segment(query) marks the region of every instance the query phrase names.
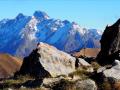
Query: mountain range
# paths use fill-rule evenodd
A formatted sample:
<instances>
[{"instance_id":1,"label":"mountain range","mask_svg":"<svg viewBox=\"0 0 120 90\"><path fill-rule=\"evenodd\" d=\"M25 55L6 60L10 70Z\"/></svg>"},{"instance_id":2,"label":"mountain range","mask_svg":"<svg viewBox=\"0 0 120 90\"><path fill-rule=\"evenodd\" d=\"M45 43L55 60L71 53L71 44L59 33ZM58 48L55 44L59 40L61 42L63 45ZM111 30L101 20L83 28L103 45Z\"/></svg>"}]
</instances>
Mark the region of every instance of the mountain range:
<instances>
[{"instance_id":1,"label":"mountain range","mask_svg":"<svg viewBox=\"0 0 120 90\"><path fill-rule=\"evenodd\" d=\"M100 45L99 40L101 39L102 31L95 29L89 29L83 28L80 26L75 22L71 22L67 20L61 21L63 20L51 18L44 12L40 11L35 11L33 15L31 16L26 16L21 13L17 15L18 16L13 19L4 19L0 21L0 53L7 53L20 57L24 57L29 55L34 48L36 48L36 47L39 42L43 42L51 45L56 47L58 49L64 51L68 53L72 53L73 52L78 51L84 48L100 48Z\"/></svg>"}]
</instances>

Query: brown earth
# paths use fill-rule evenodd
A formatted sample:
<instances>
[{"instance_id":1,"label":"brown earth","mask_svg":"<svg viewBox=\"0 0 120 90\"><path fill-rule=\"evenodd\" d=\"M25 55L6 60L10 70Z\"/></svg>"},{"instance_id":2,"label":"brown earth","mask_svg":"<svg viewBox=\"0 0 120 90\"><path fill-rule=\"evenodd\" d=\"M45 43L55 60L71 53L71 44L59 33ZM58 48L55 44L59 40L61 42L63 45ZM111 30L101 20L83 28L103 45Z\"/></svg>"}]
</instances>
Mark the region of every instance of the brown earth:
<instances>
[{"instance_id":1,"label":"brown earth","mask_svg":"<svg viewBox=\"0 0 120 90\"><path fill-rule=\"evenodd\" d=\"M120 90L120 82L118 82L114 84L114 89L116 90Z\"/></svg>"},{"instance_id":2,"label":"brown earth","mask_svg":"<svg viewBox=\"0 0 120 90\"><path fill-rule=\"evenodd\" d=\"M84 56L89 57L96 57L100 50L99 48L88 48L80 50L80 52L75 52L73 55L73 56L78 57L86 55Z\"/></svg>"},{"instance_id":3,"label":"brown earth","mask_svg":"<svg viewBox=\"0 0 120 90\"><path fill-rule=\"evenodd\" d=\"M19 70L22 63L22 60L16 57L10 56L12 55L4 54L0 54L0 78L6 78L13 75L15 72Z\"/></svg>"}]
</instances>

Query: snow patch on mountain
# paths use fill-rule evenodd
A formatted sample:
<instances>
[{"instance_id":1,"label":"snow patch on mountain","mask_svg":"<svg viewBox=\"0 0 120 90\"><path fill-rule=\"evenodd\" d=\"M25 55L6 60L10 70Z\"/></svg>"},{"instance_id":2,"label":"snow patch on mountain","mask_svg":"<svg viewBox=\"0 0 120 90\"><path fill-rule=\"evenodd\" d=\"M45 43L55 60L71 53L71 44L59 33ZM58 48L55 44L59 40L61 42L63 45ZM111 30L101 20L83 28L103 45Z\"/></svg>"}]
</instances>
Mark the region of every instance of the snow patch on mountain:
<instances>
[{"instance_id":1,"label":"snow patch on mountain","mask_svg":"<svg viewBox=\"0 0 120 90\"><path fill-rule=\"evenodd\" d=\"M31 19L25 27L24 29L23 27L23 31L22 29L20 33L21 35L22 44L20 44L16 51L16 55L19 56L23 57L24 55L24 57L28 55L29 55L29 54L33 49L34 48L35 48L37 43L36 40L37 39L35 35L37 31L37 27L36 26L38 22L36 18L35 18L33 15Z\"/></svg>"}]
</instances>

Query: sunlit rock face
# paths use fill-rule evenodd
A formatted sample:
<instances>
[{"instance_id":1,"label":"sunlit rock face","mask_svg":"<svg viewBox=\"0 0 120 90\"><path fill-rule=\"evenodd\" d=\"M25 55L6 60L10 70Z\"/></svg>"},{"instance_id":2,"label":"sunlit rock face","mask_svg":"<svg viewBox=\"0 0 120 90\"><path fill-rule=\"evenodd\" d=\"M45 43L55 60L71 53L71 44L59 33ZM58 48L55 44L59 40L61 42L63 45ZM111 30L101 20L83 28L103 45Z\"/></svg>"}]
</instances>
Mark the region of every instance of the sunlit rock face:
<instances>
[{"instance_id":1,"label":"sunlit rock face","mask_svg":"<svg viewBox=\"0 0 120 90\"><path fill-rule=\"evenodd\" d=\"M39 43L39 46L38 44L37 49L33 50L31 54L27 57L24 58L23 64L19 72L17 73L20 74L28 74L38 77L45 77L50 76L55 77L59 75L67 75L72 72L75 71L75 58L64 52L60 51L54 47L44 43Z\"/></svg>"},{"instance_id":2,"label":"sunlit rock face","mask_svg":"<svg viewBox=\"0 0 120 90\"><path fill-rule=\"evenodd\" d=\"M116 23L111 26L107 26L103 34L100 43L101 41L101 50L99 54L98 55L97 59L100 64L112 64L116 58L117 59L120 60L120 18Z\"/></svg>"}]
</instances>

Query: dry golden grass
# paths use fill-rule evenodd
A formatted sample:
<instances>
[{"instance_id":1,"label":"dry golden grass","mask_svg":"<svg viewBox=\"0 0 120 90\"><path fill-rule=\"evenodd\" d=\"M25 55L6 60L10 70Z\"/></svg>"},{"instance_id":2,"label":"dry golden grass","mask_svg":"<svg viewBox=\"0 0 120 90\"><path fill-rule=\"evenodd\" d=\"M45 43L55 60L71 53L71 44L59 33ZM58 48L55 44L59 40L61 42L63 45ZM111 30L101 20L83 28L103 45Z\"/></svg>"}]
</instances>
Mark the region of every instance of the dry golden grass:
<instances>
[{"instance_id":1,"label":"dry golden grass","mask_svg":"<svg viewBox=\"0 0 120 90\"><path fill-rule=\"evenodd\" d=\"M94 71L96 71L101 67L98 63L93 61L92 63L91 61L92 68L93 66Z\"/></svg>"},{"instance_id":2,"label":"dry golden grass","mask_svg":"<svg viewBox=\"0 0 120 90\"><path fill-rule=\"evenodd\" d=\"M26 75L24 76L20 76L16 78L18 79L5 79L3 82L9 86L11 86L15 84L17 85L18 84L23 83L29 80L34 80L34 78L29 76L30 75Z\"/></svg>"}]
</instances>

